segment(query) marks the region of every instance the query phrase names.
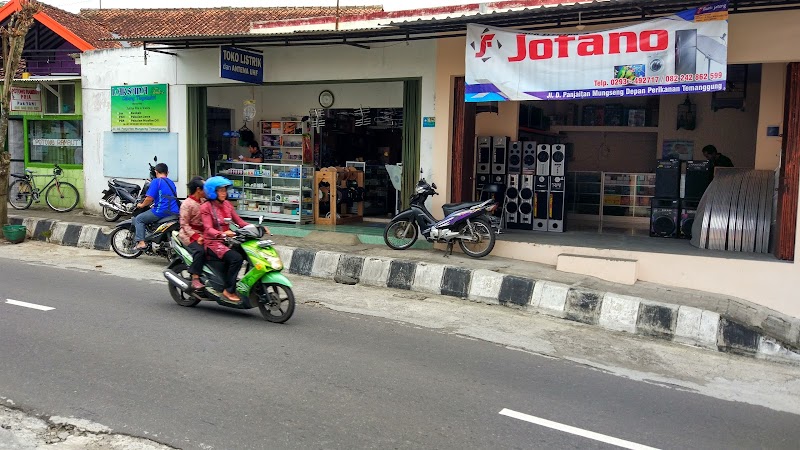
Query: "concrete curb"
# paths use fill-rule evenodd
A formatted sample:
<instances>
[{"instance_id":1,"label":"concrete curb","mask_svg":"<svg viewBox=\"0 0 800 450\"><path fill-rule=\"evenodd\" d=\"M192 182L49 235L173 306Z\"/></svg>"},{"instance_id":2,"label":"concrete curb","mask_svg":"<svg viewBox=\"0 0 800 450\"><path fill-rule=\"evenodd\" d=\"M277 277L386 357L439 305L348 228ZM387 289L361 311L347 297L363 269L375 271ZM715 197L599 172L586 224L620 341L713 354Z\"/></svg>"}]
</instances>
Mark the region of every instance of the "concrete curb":
<instances>
[{"instance_id":1,"label":"concrete curb","mask_svg":"<svg viewBox=\"0 0 800 450\"><path fill-rule=\"evenodd\" d=\"M289 273L331 280L345 284L360 284L448 296L484 303L530 309L540 313L620 332L667 340L708 349L760 358L800 361L800 330L793 324L787 327L789 336L769 335L712 311L621 295L499 273L483 269L468 269L432 263L389 258L369 257L303 248L276 246ZM110 250L110 228L42 219L9 216L10 223L26 225L29 238L63 245L100 250ZM767 317L766 322L783 319Z\"/></svg>"}]
</instances>

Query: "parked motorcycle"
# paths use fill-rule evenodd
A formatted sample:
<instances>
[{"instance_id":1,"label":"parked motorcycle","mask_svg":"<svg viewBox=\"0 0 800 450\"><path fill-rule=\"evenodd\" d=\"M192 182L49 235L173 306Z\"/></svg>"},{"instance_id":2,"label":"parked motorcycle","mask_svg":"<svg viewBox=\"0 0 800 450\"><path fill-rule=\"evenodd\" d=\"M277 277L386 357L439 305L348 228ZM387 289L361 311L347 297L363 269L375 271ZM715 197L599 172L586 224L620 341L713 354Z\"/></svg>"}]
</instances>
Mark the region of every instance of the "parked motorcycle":
<instances>
[{"instance_id":1,"label":"parked motorcycle","mask_svg":"<svg viewBox=\"0 0 800 450\"><path fill-rule=\"evenodd\" d=\"M115 222L123 216L128 216L132 215L136 205L141 202L148 189L150 184L155 177L155 167L149 162L149 179L144 181L143 188L136 184L124 182L117 179L112 179L108 181L108 189L103 191L103 198L98 202L102 208L103 218L109 222ZM156 157L153 161L157 161Z\"/></svg>"},{"instance_id":2,"label":"parked motorcycle","mask_svg":"<svg viewBox=\"0 0 800 450\"><path fill-rule=\"evenodd\" d=\"M171 241L171 232L179 230L179 215L171 215L146 225L145 241L148 246L143 250L136 249L135 229L132 218L117 224L110 236L111 247L121 257L128 259L136 258L143 254L163 257L169 260L173 258L174 254ZM134 217L150 208L136 208L133 212Z\"/></svg>"},{"instance_id":3,"label":"parked motorcycle","mask_svg":"<svg viewBox=\"0 0 800 450\"><path fill-rule=\"evenodd\" d=\"M425 203L430 196L438 195L435 184L429 184L421 178L411 198L411 207L393 218L384 230L384 240L389 247L396 250L408 249L416 242L420 234L429 242L447 243L448 247L448 254L452 254L453 244L457 241L463 252L471 257L478 258L488 255L495 245L496 233L491 221L491 215L497 207L497 203L492 199L480 202L445 204L443 210L446 217L439 222L427 209Z\"/></svg>"},{"instance_id":4,"label":"parked motorcycle","mask_svg":"<svg viewBox=\"0 0 800 450\"><path fill-rule=\"evenodd\" d=\"M186 249L176 233L172 233L172 244L177 256L163 273L168 282L168 288L171 296L176 303L182 306L193 307L203 300L214 301L223 306L240 309L249 309L258 307L265 320L275 323L284 323L292 316L295 306L295 301L290 282L281 272L283 264L271 240L261 240L265 231L261 226L249 225L239 229L234 229L235 236L228 240L233 250L238 252L244 257L246 273L237 284L236 289L241 301L236 303L229 302L223 295L225 266L222 261L207 261L200 279L206 288L195 291L191 286L191 274L187 271L193 259L190 251ZM226 222L230 223L230 219L226 218Z\"/></svg>"}]
</instances>

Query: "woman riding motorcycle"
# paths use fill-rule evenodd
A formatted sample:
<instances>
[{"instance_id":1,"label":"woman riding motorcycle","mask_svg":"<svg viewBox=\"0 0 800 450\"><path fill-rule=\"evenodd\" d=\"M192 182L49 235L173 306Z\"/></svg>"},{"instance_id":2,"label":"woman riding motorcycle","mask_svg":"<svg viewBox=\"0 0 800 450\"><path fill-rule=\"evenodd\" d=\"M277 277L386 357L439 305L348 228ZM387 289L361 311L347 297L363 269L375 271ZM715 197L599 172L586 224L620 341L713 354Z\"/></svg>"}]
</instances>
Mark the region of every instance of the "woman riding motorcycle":
<instances>
[{"instance_id":1,"label":"woman riding motorcycle","mask_svg":"<svg viewBox=\"0 0 800 450\"><path fill-rule=\"evenodd\" d=\"M243 263L243 258L239 253L230 249L225 242L225 237L231 237L235 235L226 222L225 218L230 218L237 226L242 227L249 225L236 212L232 204L227 201L227 187L232 185L231 181L221 176L215 176L207 179L203 187L207 200L200 209L203 226L204 245L210 260L224 261L226 267L225 276L225 288L223 292L224 299L237 304L241 300L236 291L236 284L239 271Z\"/></svg>"}]
</instances>

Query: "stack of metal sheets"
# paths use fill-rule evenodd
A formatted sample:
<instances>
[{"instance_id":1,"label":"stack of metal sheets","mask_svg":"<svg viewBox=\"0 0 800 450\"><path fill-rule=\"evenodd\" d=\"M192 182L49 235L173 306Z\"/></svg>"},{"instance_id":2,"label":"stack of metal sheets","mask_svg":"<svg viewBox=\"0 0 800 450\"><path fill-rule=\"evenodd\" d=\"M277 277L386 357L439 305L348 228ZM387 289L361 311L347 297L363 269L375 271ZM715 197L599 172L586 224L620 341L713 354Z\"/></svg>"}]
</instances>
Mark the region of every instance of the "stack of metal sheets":
<instances>
[{"instance_id":1,"label":"stack of metal sheets","mask_svg":"<svg viewBox=\"0 0 800 450\"><path fill-rule=\"evenodd\" d=\"M770 233L773 210L773 196L775 188L775 176L773 171L729 169L719 170L700 201L692 228L692 245L700 248L744 252L769 253Z\"/></svg>"}]
</instances>

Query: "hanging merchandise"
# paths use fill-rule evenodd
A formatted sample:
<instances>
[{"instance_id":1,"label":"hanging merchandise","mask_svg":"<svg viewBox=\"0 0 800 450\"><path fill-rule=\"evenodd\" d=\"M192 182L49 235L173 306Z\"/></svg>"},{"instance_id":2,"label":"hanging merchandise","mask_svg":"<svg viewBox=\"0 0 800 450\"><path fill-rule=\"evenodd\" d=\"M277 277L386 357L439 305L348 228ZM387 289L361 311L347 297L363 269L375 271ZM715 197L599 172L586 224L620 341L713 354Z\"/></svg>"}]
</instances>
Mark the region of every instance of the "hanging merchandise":
<instances>
[{"instance_id":1,"label":"hanging merchandise","mask_svg":"<svg viewBox=\"0 0 800 450\"><path fill-rule=\"evenodd\" d=\"M316 108L310 110L311 126L313 128L315 128L317 133L321 133L321 128L325 126L324 110Z\"/></svg>"},{"instance_id":2,"label":"hanging merchandise","mask_svg":"<svg viewBox=\"0 0 800 450\"><path fill-rule=\"evenodd\" d=\"M368 108L364 108L361 106L354 112L355 120L355 127L369 126L371 124L370 109Z\"/></svg>"}]
</instances>

